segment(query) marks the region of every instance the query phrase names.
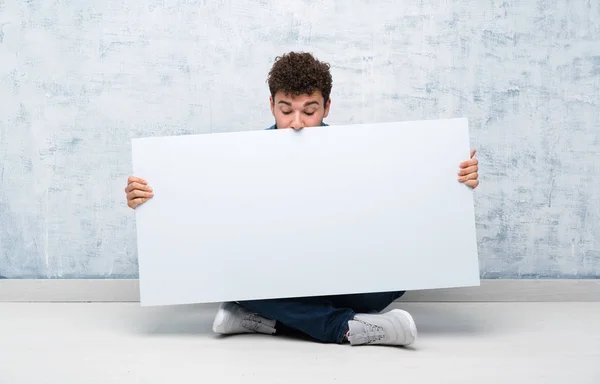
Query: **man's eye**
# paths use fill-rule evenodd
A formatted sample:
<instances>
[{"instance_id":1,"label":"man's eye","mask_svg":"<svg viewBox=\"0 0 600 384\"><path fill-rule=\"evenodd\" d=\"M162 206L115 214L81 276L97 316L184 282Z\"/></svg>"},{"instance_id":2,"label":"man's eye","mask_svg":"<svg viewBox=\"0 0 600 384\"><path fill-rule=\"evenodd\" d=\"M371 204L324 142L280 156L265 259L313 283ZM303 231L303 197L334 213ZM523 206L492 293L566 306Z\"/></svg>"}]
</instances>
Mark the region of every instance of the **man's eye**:
<instances>
[{"instance_id":1,"label":"man's eye","mask_svg":"<svg viewBox=\"0 0 600 384\"><path fill-rule=\"evenodd\" d=\"M285 115L288 115L292 112L290 111L283 111L281 112Z\"/></svg>"},{"instance_id":2,"label":"man's eye","mask_svg":"<svg viewBox=\"0 0 600 384\"><path fill-rule=\"evenodd\" d=\"M306 115L310 116L314 115L315 112L305 112Z\"/></svg>"}]
</instances>

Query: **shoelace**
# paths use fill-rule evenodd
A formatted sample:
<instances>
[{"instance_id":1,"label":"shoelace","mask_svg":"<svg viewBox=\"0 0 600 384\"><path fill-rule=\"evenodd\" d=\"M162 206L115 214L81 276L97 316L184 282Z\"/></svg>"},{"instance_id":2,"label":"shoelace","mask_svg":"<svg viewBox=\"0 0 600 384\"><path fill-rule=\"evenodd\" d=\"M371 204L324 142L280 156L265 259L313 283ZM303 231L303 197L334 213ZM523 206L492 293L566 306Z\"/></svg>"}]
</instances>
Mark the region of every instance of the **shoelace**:
<instances>
[{"instance_id":1,"label":"shoelace","mask_svg":"<svg viewBox=\"0 0 600 384\"><path fill-rule=\"evenodd\" d=\"M261 324L261 319L259 318L261 317L256 314L250 314L246 316L245 316L243 321L241 323L243 327L252 331L257 331Z\"/></svg>"},{"instance_id":2,"label":"shoelace","mask_svg":"<svg viewBox=\"0 0 600 384\"><path fill-rule=\"evenodd\" d=\"M383 327L381 326L365 322L366 321L357 320L363 324L366 338L366 343L369 344L382 340L386 337Z\"/></svg>"}]
</instances>

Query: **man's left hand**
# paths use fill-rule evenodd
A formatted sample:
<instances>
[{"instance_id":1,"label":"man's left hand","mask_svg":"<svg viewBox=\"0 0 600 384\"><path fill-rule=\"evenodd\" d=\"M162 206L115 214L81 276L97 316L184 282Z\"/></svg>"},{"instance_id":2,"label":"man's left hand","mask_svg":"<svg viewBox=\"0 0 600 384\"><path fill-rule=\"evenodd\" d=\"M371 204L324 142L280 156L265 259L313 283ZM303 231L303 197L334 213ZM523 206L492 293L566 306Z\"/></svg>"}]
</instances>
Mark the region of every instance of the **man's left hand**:
<instances>
[{"instance_id":1,"label":"man's left hand","mask_svg":"<svg viewBox=\"0 0 600 384\"><path fill-rule=\"evenodd\" d=\"M458 166L461 168L458 172L458 181L467 185L474 189L479 185L478 174L478 161L475 157L476 149L471 150L470 159L463 162Z\"/></svg>"}]
</instances>

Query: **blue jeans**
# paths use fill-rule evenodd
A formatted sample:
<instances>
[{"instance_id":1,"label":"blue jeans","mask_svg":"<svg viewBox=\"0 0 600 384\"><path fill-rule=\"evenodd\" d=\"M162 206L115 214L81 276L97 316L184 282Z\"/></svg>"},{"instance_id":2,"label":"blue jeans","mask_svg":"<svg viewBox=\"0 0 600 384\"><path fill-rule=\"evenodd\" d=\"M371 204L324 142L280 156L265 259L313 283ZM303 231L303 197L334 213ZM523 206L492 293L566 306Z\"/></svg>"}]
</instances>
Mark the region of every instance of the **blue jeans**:
<instances>
[{"instance_id":1,"label":"blue jeans","mask_svg":"<svg viewBox=\"0 0 600 384\"><path fill-rule=\"evenodd\" d=\"M298 331L319 341L327 343L343 343L348 327L348 321L354 318L356 313L365 313L380 312L403 295L405 291L395 292L359 294L313 297L244 301L238 303L248 310L261 316L276 321L276 327L277 333L292 333Z\"/></svg>"}]
</instances>

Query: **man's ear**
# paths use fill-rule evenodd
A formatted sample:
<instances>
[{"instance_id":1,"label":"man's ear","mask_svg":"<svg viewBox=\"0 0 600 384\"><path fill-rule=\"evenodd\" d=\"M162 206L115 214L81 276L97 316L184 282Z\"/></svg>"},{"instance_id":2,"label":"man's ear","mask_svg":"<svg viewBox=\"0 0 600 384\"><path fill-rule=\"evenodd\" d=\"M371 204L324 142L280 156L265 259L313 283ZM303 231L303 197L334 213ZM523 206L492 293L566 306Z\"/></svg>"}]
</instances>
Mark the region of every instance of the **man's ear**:
<instances>
[{"instance_id":1,"label":"man's ear","mask_svg":"<svg viewBox=\"0 0 600 384\"><path fill-rule=\"evenodd\" d=\"M271 113L272 111L273 116L275 116L274 111L274 100L272 96L269 97L269 98Z\"/></svg>"},{"instance_id":2,"label":"man's ear","mask_svg":"<svg viewBox=\"0 0 600 384\"><path fill-rule=\"evenodd\" d=\"M325 105L324 119L325 118L329 115L328 114L330 109L331 102L331 99L328 99Z\"/></svg>"}]
</instances>

